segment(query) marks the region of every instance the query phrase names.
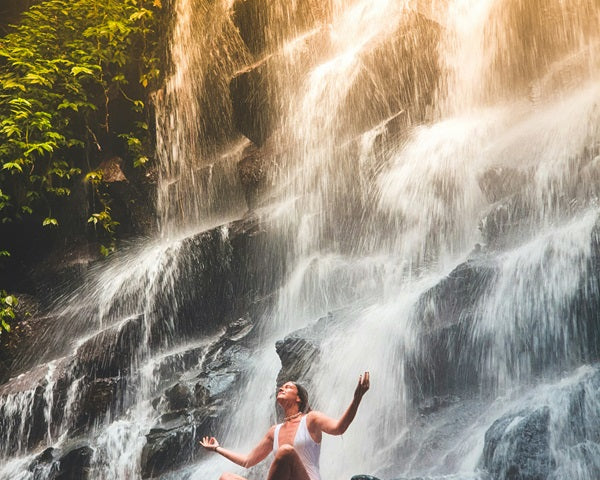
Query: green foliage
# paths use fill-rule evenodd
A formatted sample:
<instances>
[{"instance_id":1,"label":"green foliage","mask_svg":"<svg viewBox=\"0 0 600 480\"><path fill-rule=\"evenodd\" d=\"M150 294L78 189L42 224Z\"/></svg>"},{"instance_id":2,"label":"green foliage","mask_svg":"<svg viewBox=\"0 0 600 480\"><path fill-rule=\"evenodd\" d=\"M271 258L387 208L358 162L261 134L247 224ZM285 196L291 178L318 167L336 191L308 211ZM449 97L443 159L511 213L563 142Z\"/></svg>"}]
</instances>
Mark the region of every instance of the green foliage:
<instances>
[{"instance_id":1,"label":"green foliage","mask_svg":"<svg viewBox=\"0 0 600 480\"><path fill-rule=\"evenodd\" d=\"M14 308L18 305L18 301L16 297L7 294L5 291L1 290L0 293L0 335L3 331L10 332L11 328L9 322L15 318L15 313Z\"/></svg>"},{"instance_id":2,"label":"green foliage","mask_svg":"<svg viewBox=\"0 0 600 480\"><path fill-rule=\"evenodd\" d=\"M104 210L98 213L94 213L88 219L88 223L92 224L95 226L100 226L106 234L105 236L110 240L108 245L101 245L100 250L102 255L106 256L115 251L116 247L115 238L114 236L119 223L112 218L110 207L106 204Z\"/></svg>"},{"instance_id":3,"label":"green foliage","mask_svg":"<svg viewBox=\"0 0 600 480\"><path fill-rule=\"evenodd\" d=\"M156 14L161 5L159 0L48 0L30 8L23 16L21 23L0 41L0 222L20 221L25 215L38 214L44 226L57 227L60 222L50 213L53 202L70 195L72 182L87 171L86 179L96 188L101 187L102 179L95 171L102 153L120 137L134 166L143 166L148 160L151 145L147 125L146 88L152 88L159 75L156 40L157 21ZM113 105L117 102L128 104L133 120L125 131L117 131L112 124ZM110 218L109 200L98 194L100 210L97 222L113 237L117 223Z\"/></svg>"}]
</instances>

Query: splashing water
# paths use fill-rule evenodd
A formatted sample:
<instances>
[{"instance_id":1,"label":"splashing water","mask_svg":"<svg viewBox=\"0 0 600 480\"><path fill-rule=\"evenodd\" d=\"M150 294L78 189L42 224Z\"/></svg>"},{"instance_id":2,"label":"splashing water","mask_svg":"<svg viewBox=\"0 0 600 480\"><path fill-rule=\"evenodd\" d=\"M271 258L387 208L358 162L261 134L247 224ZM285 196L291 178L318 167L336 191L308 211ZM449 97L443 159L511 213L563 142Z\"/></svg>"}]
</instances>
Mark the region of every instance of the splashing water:
<instances>
[{"instance_id":1,"label":"splashing water","mask_svg":"<svg viewBox=\"0 0 600 480\"><path fill-rule=\"evenodd\" d=\"M119 412L108 411L92 422L85 434L93 448L90 478L142 478L140 455L159 414L151 403L168 383L159 373L164 366L195 372L205 357L183 360L188 351L203 351L217 335L207 316L192 325L179 323L182 312L197 312L202 292L184 279L230 261L227 228L216 229L218 238L201 232L242 216L246 206L236 167L248 144L234 129L228 82L244 68L266 64L267 94L273 99L273 130L264 147L276 157L255 215L265 228L260 261L264 278L286 266L267 306L255 320L252 353L246 360L239 391L228 399L218 426L222 445L248 452L275 420L274 387L280 364L273 344L298 328L326 326L308 373L313 407L339 416L350 402L359 372L371 370L373 383L350 430L342 438L324 438L322 478L346 478L366 471L390 478L421 475L466 480L486 478L482 466L486 432L498 418L510 414L515 429L534 404L547 406L550 450L556 463L551 478L593 479L599 444L563 422L575 394L582 396L581 418L587 423L599 421L595 368L579 365L594 360L584 305L597 301L596 266L600 132L600 14L593 1L457 0L440 1L346 0L306 2L304 23L290 26L285 3L270 2L263 26L265 51L251 53L233 22L234 1L176 0L169 49L172 72L157 98L157 149L161 160L158 196L160 240L129 251L95 271L81 288L63 300L55 315L68 321L68 341L40 353L50 366L21 378L35 377L44 388L41 401L30 385L1 398L0 417L15 420L0 432L1 478L31 479L32 426L25 415L41 405L48 424L37 437L38 445L66 446L84 389L85 366L75 359L93 357L98 340L131 336L130 350L120 365L110 351L103 366L117 377L125 370ZM463 391L443 390L447 404L431 413L424 407L427 378L415 368L422 356L433 365L442 356L450 380L468 372L472 376ZM207 480L234 466L214 454L164 478ZM466 282L472 266L491 272L475 291L443 291L446 281ZM55 377L69 368L67 398L54 397ZM219 245L220 258L193 256L194 249L212 241ZM234 470L252 479L265 478L267 464L248 471ZM433 353L425 348L429 337L445 337ZM453 318L452 303L472 303ZM491 464L502 470L503 458L498 450ZM283 238L284 252L271 247ZM428 311L440 313L430 323Z\"/></svg>"}]
</instances>

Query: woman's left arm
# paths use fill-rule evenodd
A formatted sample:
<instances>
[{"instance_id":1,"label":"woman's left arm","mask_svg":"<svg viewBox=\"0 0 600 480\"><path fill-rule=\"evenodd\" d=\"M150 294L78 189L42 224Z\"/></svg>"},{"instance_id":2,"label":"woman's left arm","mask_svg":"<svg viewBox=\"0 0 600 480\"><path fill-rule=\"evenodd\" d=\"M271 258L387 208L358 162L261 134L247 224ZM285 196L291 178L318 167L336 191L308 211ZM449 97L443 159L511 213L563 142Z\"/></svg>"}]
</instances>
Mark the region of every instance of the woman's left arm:
<instances>
[{"instance_id":1,"label":"woman's left arm","mask_svg":"<svg viewBox=\"0 0 600 480\"><path fill-rule=\"evenodd\" d=\"M342 435L347 429L355 417L357 410L362 398L369 388L370 384L370 379L369 372L365 372L364 375L359 376L358 384L355 390L352 402L339 419L333 419L320 412L314 411L309 413L309 417L312 417L309 427L310 431L314 429L332 435Z\"/></svg>"}]
</instances>

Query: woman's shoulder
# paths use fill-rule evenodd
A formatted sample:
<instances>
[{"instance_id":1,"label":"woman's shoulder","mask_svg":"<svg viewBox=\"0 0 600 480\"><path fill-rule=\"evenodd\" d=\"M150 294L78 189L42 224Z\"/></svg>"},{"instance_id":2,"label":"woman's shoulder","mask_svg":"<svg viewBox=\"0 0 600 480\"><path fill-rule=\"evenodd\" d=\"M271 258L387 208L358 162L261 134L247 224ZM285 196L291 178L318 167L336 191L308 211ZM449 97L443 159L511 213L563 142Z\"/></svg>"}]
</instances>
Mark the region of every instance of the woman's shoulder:
<instances>
[{"instance_id":1,"label":"woman's shoulder","mask_svg":"<svg viewBox=\"0 0 600 480\"><path fill-rule=\"evenodd\" d=\"M307 424L310 424L323 417L324 415L322 412L314 410L309 411L305 416Z\"/></svg>"}]
</instances>

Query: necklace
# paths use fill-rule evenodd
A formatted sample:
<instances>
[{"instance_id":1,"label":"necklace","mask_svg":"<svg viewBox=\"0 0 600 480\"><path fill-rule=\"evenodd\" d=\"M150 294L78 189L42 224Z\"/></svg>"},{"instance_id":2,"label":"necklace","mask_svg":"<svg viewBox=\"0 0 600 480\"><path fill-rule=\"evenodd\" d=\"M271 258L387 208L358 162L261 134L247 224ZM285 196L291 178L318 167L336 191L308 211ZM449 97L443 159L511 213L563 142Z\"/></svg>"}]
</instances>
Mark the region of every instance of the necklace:
<instances>
[{"instance_id":1,"label":"necklace","mask_svg":"<svg viewBox=\"0 0 600 480\"><path fill-rule=\"evenodd\" d=\"M300 411L295 414L288 416L284 418L284 422L286 422L292 419L296 418L301 415L302 415L302 411L301 413Z\"/></svg>"}]
</instances>

